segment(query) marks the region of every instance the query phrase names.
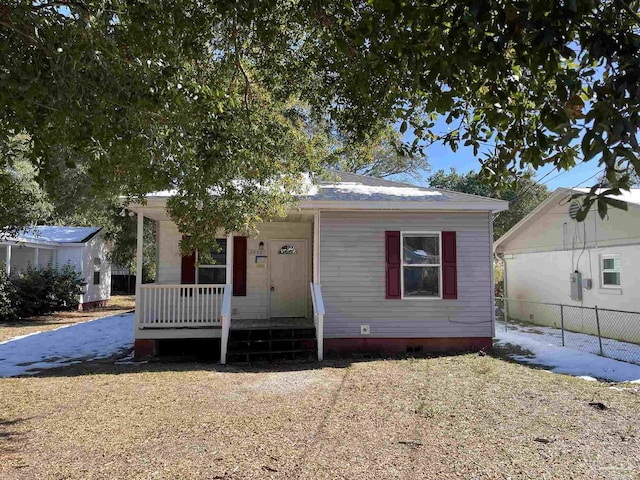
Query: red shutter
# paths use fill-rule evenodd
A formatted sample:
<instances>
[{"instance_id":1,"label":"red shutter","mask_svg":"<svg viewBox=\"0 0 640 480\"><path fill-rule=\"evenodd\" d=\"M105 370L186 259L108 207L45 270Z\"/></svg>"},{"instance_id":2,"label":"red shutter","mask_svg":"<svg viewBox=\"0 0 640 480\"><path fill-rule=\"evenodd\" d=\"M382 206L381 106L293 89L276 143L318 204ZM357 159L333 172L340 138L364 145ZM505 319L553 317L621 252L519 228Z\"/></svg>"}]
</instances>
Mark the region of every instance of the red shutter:
<instances>
[{"instance_id":1,"label":"red shutter","mask_svg":"<svg viewBox=\"0 0 640 480\"><path fill-rule=\"evenodd\" d=\"M233 236L233 296L246 296L247 288L246 290L247 272L247 237L243 236Z\"/></svg>"},{"instance_id":2,"label":"red shutter","mask_svg":"<svg viewBox=\"0 0 640 480\"><path fill-rule=\"evenodd\" d=\"M195 267L196 259L196 255L194 250L190 255L182 256L181 269L181 284L195 284L196 274Z\"/></svg>"},{"instance_id":3,"label":"red shutter","mask_svg":"<svg viewBox=\"0 0 640 480\"><path fill-rule=\"evenodd\" d=\"M401 273L400 252L400 231L386 231L385 234L386 268L386 299L401 299L401 286L400 277Z\"/></svg>"},{"instance_id":4,"label":"red shutter","mask_svg":"<svg viewBox=\"0 0 640 480\"><path fill-rule=\"evenodd\" d=\"M442 274L443 282L443 299L457 299L457 264L456 241L456 232L446 231L442 233L442 266L443 270Z\"/></svg>"}]
</instances>

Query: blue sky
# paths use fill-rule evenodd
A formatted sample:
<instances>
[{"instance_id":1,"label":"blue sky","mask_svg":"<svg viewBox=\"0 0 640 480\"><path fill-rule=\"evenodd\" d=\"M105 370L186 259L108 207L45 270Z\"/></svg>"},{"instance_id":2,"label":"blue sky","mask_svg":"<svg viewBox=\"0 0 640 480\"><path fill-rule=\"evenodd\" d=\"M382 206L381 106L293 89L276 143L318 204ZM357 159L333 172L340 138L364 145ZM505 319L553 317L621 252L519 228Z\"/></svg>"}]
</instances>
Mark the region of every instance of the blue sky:
<instances>
[{"instance_id":1,"label":"blue sky","mask_svg":"<svg viewBox=\"0 0 640 480\"><path fill-rule=\"evenodd\" d=\"M441 169L448 171L451 167L455 167L458 172L465 173L473 170L477 172L480 168L479 158L474 156L472 147L461 147L454 153L449 147L438 144L430 147L427 151L428 158L432 172ZM542 168L537 171L537 177L539 179L552 170L554 171L548 175L540 182L544 184L552 191L558 187L573 187L585 180L588 180L579 186L585 187L589 187L594 184L599 175L597 175L589 180L588 179L599 171L598 162L594 159L592 161L578 165L572 169L561 174L555 170L552 166L547 166ZM429 174L429 172L425 172L425 179Z\"/></svg>"},{"instance_id":2,"label":"blue sky","mask_svg":"<svg viewBox=\"0 0 640 480\"><path fill-rule=\"evenodd\" d=\"M589 187L596 183L600 168L597 159L592 159L591 161L578 165L568 171L561 173L557 171L551 166L542 167L537 172L537 178L551 190L561 187L572 187L576 186ZM470 171L478 171L480 167L480 157L474 156L472 147L460 147L455 153L447 146L440 144L434 144L426 150L432 173L443 168L447 172L452 166L460 173L466 173ZM436 124L435 132L446 131L448 125L441 119ZM430 175L430 172L424 172L420 184L427 184L426 178ZM416 137L408 133L404 138L410 142ZM542 179L547 173L548 175Z\"/></svg>"}]
</instances>

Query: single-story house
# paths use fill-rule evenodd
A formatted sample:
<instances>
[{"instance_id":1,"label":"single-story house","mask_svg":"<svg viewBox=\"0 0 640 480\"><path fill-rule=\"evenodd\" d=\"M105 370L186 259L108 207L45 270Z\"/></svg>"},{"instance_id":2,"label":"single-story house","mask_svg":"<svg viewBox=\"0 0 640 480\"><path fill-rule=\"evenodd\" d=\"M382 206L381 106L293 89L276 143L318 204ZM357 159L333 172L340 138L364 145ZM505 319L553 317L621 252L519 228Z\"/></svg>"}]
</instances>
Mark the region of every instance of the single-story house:
<instances>
[{"instance_id":1,"label":"single-story house","mask_svg":"<svg viewBox=\"0 0 640 480\"><path fill-rule=\"evenodd\" d=\"M493 332L492 214L508 208L508 202L439 189L427 188L352 174L336 173L337 178L317 183L285 218L258 225L258 234L249 236L244 231L217 238L222 251L214 252L215 264L204 265L197 262L197 253L182 257L179 245L181 233L165 211L170 192L148 195L146 204L131 204L128 208L138 214L138 260L142 251L143 217L156 221L158 260L155 284L140 284L141 274L137 272L135 346L137 355L152 354L162 339L221 338L221 362L228 357L250 359L252 353L297 351L312 347L321 360L325 352L452 350L491 348Z\"/></svg>"},{"instance_id":2,"label":"single-story house","mask_svg":"<svg viewBox=\"0 0 640 480\"><path fill-rule=\"evenodd\" d=\"M68 264L74 267L81 275L86 283L85 291L79 300L79 309L86 309L106 305L110 297L110 262L108 256L108 248L105 242L102 227L47 226L35 226L21 231L14 237L0 238L0 260L9 275L23 271L29 267L44 267L50 264L59 267Z\"/></svg>"},{"instance_id":3,"label":"single-story house","mask_svg":"<svg viewBox=\"0 0 640 480\"><path fill-rule=\"evenodd\" d=\"M571 198L574 193L586 193L590 189L573 189L559 188L528 215L495 242L494 251L504 261L505 295L508 299L508 314L512 318L543 325L560 327L560 316L557 310L546 306L538 306L530 302L561 304L576 308L564 311L565 328L583 331L590 325L588 333L597 333L594 308L640 312L640 297L637 292L640 287L640 189L636 188L613 197L626 203L628 210L609 207L606 217L601 220L595 205L582 223L574 218L580 202ZM631 327L621 320L616 325L611 314L611 325L607 326L605 316L605 323L600 327L607 330L607 336L631 341ZM580 328L566 324L572 321L580 323ZM636 341L640 341L640 329L636 329ZM635 322L638 317L627 316Z\"/></svg>"}]
</instances>

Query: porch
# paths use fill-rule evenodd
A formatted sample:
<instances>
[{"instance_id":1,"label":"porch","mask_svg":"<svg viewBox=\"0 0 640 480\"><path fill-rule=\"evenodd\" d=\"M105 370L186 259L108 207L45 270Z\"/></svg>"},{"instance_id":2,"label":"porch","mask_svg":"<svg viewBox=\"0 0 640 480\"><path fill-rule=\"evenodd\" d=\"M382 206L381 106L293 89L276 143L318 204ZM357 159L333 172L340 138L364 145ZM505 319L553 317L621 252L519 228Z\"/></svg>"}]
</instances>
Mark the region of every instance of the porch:
<instances>
[{"instance_id":1,"label":"porch","mask_svg":"<svg viewBox=\"0 0 640 480\"><path fill-rule=\"evenodd\" d=\"M277 358L308 358L312 355L323 360L323 324L324 310L320 285L311 283L310 290L313 301L313 318L291 317L260 319L232 319L232 285L168 285L142 284L136 299L136 339L152 340L190 338L220 338L220 361L224 365L229 357L237 361L271 360Z\"/></svg>"},{"instance_id":2,"label":"porch","mask_svg":"<svg viewBox=\"0 0 640 480\"><path fill-rule=\"evenodd\" d=\"M41 244L28 244L5 240L0 243L0 264L3 264L5 270L8 275L15 274L25 270L29 267L44 267L51 263L56 263L56 253L55 246L48 245L44 242Z\"/></svg>"},{"instance_id":3,"label":"porch","mask_svg":"<svg viewBox=\"0 0 640 480\"><path fill-rule=\"evenodd\" d=\"M155 284L140 284L141 272L137 270L135 340L199 339L220 338L220 357L221 363L244 356L249 360L253 358L273 359L272 353L287 353L284 358L296 358L295 353L312 353L321 361L323 356L323 308L320 286L315 280L318 276L319 230L319 212L308 212L291 215L281 221L261 225L259 234L249 237L232 235L218 238L217 243L223 246L222 252L217 251L215 265L202 265L197 260L197 253L192 257L181 255L179 247L180 234L165 212L141 207L138 213L138 238L137 265L141 265L144 219L147 215L156 222L158 257L158 270ZM226 283L210 283L221 280Z\"/></svg>"}]
</instances>

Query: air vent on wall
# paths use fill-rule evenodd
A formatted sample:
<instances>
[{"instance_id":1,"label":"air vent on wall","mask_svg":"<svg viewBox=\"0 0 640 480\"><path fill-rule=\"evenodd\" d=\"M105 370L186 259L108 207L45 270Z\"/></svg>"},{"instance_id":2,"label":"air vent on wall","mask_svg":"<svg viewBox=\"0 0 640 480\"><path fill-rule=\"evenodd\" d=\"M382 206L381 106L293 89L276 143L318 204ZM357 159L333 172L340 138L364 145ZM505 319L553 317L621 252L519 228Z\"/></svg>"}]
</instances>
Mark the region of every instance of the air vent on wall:
<instances>
[{"instance_id":1,"label":"air vent on wall","mask_svg":"<svg viewBox=\"0 0 640 480\"><path fill-rule=\"evenodd\" d=\"M577 201L573 201L570 205L569 210L569 214L572 219L576 219L577 214L580 209L580 205Z\"/></svg>"}]
</instances>

